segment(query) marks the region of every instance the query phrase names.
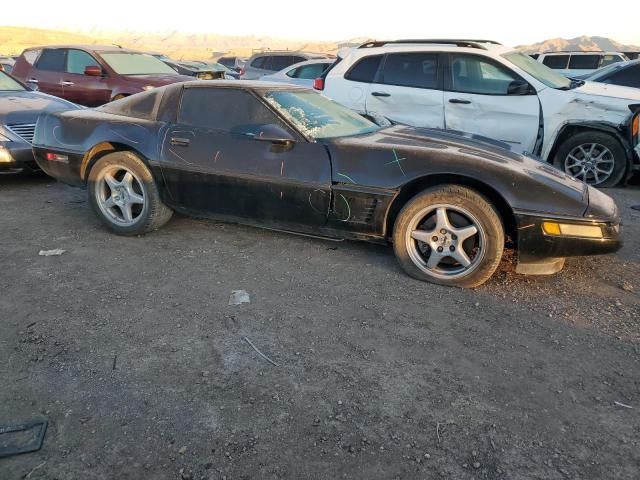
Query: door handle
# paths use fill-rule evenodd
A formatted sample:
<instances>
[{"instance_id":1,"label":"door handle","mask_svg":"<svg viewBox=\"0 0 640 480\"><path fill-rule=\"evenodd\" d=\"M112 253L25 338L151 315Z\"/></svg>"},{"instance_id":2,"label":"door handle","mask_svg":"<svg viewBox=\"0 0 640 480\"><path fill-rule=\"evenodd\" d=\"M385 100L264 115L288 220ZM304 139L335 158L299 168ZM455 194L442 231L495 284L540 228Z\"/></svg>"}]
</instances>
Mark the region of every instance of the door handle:
<instances>
[{"instance_id":1,"label":"door handle","mask_svg":"<svg viewBox=\"0 0 640 480\"><path fill-rule=\"evenodd\" d=\"M371 92L372 97L373 96L380 97L388 97L392 96L390 94L385 92L381 92L375 91L376 92Z\"/></svg>"},{"instance_id":2,"label":"door handle","mask_svg":"<svg viewBox=\"0 0 640 480\"><path fill-rule=\"evenodd\" d=\"M27 79L27 83L32 83L37 84L39 83L37 79L33 78L32 78L28 80Z\"/></svg>"},{"instance_id":3,"label":"door handle","mask_svg":"<svg viewBox=\"0 0 640 480\"><path fill-rule=\"evenodd\" d=\"M469 100L460 99L452 98L453 99L449 99L449 103L458 104L469 104L473 103Z\"/></svg>"},{"instance_id":4,"label":"door handle","mask_svg":"<svg viewBox=\"0 0 640 480\"><path fill-rule=\"evenodd\" d=\"M75 84L72 82L66 81L62 81L61 84L63 86L72 86Z\"/></svg>"},{"instance_id":5,"label":"door handle","mask_svg":"<svg viewBox=\"0 0 640 480\"><path fill-rule=\"evenodd\" d=\"M190 145L190 139L186 138L172 137L170 140L170 144L176 146L181 146L186 147Z\"/></svg>"}]
</instances>

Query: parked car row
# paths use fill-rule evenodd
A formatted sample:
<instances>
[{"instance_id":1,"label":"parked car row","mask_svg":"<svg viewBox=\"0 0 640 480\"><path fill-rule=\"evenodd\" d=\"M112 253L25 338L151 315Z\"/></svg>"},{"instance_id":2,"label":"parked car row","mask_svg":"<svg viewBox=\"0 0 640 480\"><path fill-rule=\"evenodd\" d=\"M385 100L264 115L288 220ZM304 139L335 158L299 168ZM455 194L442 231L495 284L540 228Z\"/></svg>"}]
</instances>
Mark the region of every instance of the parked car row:
<instances>
[{"instance_id":1,"label":"parked car row","mask_svg":"<svg viewBox=\"0 0 640 480\"><path fill-rule=\"evenodd\" d=\"M474 288L489 279L499 263L507 238L517 247L519 274L550 274L561 270L566 256L603 254L616 251L623 244L617 209L611 198L588 185L613 186L638 163L640 90L565 78L528 56L488 40L437 40L374 42L342 51L337 59L289 52L260 52L247 61L242 78L284 65L280 73L266 75L266 81L194 81L154 56L115 47L60 46L26 50L15 65L25 84L2 73L5 114L0 119L0 165L33 167L32 160L49 175L66 183L87 187L90 204L106 226L117 234L136 235L158 229L177 211L336 239L347 238L392 243L400 265L412 277L445 285ZM58 88L57 94L69 98L84 86L83 80L96 80L105 96L81 98L85 104L102 106L86 108L32 89ZM323 94L298 86L310 83ZM564 173L545 163L552 160Z\"/></svg>"}]
</instances>

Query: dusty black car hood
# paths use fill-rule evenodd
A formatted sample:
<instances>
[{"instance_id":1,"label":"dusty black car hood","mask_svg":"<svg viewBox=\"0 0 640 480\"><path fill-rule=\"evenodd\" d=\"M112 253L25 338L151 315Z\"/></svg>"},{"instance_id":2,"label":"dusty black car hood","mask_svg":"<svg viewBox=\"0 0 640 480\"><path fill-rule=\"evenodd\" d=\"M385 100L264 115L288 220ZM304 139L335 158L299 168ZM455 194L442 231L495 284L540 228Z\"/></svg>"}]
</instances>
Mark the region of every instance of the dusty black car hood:
<instances>
[{"instance_id":1,"label":"dusty black car hood","mask_svg":"<svg viewBox=\"0 0 640 480\"><path fill-rule=\"evenodd\" d=\"M334 163L335 181L352 183L357 185L382 187L396 189L409 182L428 175L456 175L480 181L491 186L504 195L511 204L518 209L542 212L555 212L570 215L582 216L588 204L587 188L584 184L544 162L500 147L501 143L484 138L437 129L418 128L396 125L370 134L322 140L329 149Z\"/></svg>"},{"instance_id":2,"label":"dusty black car hood","mask_svg":"<svg viewBox=\"0 0 640 480\"><path fill-rule=\"evenodd\" d=\"M0 124L35 124L38 117L42 112L53 112L81 108L74 104L59 98L39 92L27 91L0 91Z\"/></svg>"}]
</instances>

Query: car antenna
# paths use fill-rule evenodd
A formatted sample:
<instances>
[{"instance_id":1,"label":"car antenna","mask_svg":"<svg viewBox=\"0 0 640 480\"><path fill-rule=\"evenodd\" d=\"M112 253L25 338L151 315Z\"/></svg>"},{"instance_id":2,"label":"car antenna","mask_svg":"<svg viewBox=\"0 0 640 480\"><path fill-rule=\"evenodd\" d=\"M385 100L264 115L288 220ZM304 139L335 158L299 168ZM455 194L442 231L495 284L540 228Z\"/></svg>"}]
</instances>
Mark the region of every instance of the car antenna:
<instances>
[{"instance_id":1,"label":"car antenna","mask_svg":"<svg viewBox=\"0 0 640 480\"><path fill-rule=\"evenodd\" d=\"M112 45L113 45L121 49L123 48L121 45L113 43Z\"/></svg>"}]
</instances>

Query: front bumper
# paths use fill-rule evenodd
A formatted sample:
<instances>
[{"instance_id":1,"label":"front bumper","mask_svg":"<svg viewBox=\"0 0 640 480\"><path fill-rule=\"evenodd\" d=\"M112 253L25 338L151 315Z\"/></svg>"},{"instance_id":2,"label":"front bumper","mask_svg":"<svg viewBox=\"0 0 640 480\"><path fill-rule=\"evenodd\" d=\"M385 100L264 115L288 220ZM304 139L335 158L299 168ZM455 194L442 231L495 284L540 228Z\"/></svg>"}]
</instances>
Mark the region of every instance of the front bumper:
<instances>
[{"instance_id":1,"label":"front bumper","mask_svg":"<svg viewBox=\"0 0 640 480\"><path fill-rule=\"evenodd\" d=\"M567 218L550 216L526 214L516 214L518 254L518 261L520 271L525 271L527 265L555 265L558 269L562 267L560 260L566 257L597 255L613 253L617 251L623 246L622 233L622 227L619 219L603 220L588 218ZM602 238L590 238L566 235L549 235L543 231L543 222L553 222L572 225L601 227L602 233ZM542 271L539 273L555 273L551 271Z\"/></svg>"},{"instance_id":2,"label":"front bumper","mask_svg":"<svg viewBox=\"0 0 640 480\"><path fill-rule=\"evenodd\" d=\"M16 169L38 170L38 166L34 158L31 146L27 142L13 141L7 142L0 142L0 170L18 170Z\"/></svg>"}]
</instances>

